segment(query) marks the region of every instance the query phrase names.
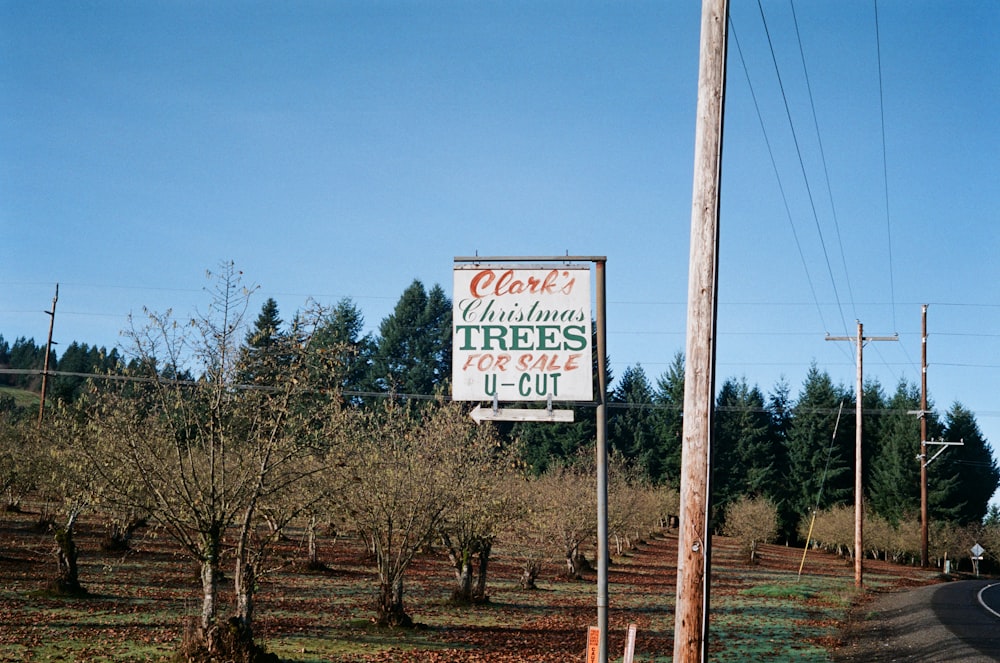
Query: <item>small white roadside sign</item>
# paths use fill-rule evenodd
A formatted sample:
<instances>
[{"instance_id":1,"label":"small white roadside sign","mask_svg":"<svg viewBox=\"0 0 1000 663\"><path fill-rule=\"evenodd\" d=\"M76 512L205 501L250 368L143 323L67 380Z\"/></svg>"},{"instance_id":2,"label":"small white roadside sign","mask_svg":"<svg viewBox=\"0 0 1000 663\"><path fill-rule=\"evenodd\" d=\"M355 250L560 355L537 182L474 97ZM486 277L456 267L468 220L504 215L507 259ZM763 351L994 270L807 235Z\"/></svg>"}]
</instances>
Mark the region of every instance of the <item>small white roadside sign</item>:
<instances>
[{"instance_id":1,"label":"small white roadside sign","mask_svg":"<svg viewBox=\"0 0 1000 663\"><path fill-rule=\"evenodd\" d=\"M971 558L975 575L979 577L979 563L983 558L985 550L977 541L971 549Z\"/></svg>"}]
</instances>

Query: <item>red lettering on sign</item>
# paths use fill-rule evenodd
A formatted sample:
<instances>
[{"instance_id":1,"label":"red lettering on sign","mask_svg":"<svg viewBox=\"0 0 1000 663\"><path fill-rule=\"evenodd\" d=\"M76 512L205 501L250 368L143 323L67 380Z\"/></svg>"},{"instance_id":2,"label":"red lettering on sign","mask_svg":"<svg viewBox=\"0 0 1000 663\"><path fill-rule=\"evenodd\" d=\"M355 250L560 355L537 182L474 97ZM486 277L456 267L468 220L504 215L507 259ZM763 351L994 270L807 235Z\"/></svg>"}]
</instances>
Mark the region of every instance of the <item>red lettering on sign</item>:
<instances>
[{"instance_id":1,"label":"red lettering on sign","mask_svg":"<svg viewBox=\"0 0 1000 663\"><path fill-rule=\"evenodd\" d=\"M544 353L540 354L526 353L518 356L515 368L519 372L527 371L548 372L577 370L579 367L579 360L582 355L581 353L570 354L561 360L559 353Z\"/></svg>"},{"instance_id":2,"label":"red lettering on sign","mask_svg":"<svg viewBox=\"0 0 1000 663\"><path fill-rule=\"evenodd\" d=\"M471 279L469 289L472 296L478 299L489 296L502 297L508 295L517 295L525 293L546 295L563 294L569 295L572 291L575 281L568 271L551 270L541 279L535 276L529 276L526 281L515 278L514 270L507 270L498 275L492 270L487 269L479 272Z\"/></svg>"}]
</instances>

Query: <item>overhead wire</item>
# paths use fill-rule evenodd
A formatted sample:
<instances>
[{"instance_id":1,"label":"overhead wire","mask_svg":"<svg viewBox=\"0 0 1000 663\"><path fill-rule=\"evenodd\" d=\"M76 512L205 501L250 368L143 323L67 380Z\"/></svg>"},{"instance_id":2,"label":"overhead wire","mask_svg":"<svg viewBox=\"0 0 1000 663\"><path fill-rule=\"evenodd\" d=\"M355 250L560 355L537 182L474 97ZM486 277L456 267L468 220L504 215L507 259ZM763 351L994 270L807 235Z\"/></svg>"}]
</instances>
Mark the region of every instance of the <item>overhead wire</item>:
<instances>
[{"instance_id":1,"label":"overhead wire","mask_svg":"<svg viewBox=\"0 0 1000 663\"><path fill-rule=\"evenodd\" d=\"M890 294L892 305L892 311L893 328L898 329L896 322L896 312L892 242L891 221L887 161L887 151L883 76L881 53L880 27L878 17L878 0L873 0L879 93L879 103L881 134L883 184L885 198L886 230L888 253L888 263Z\"/></svg>"},{"instance_id":2,"label":"overhead wire","mask_svg":"<svg viewBox=\"0 0 1000 663\"><path fill-rule=\"evenodd\" d=\"M797 17L794 6L794 0L789 0L790 8L798 46L799 53L811 111L825 182L831 210L832 219L836 232L836 236L849 298L854 316L858 317L848 268L840 228L829 172L828 163L825 152L812 89Z\"/></svg>"},{"instance_id":3,"label":"overhead wire","mask_svg":"<svg viewBox=\"0 0 1000 663\"><path fill-rule=\"evenodd\" d=\"M758 6L772 61L794 145L812 215L819 239L837 307L845 333L846 335L848 329L840 296L822 229L817 212L815 200L803 157L800 143L795 126L781 73L767 21L761 0L757 1Z\"/></svg>"},{"instance_id":4,"label":"overhead wire","mask_svg":"<svg viewBox=\"0 0 1000 663\"><path fill-rule=\"evenodd\" d=\"M775 156L766 128L755 91L737 34L731 16L729 22L730 31L736 46L736 50L744 71L750 93L762 132L786 215L803 268L808 286L820 320L825 329L829 329L822 311L806 258L795 225L786 193L777 164Z\"/></svg>"},{"instance_id":5,"label":"overhead wire","mask_svg":"<svg viewBox=\"0 0 1000 663\"><path fill-rule=\"evenodd\" d=\"M793 0L789 0L789 4L797 42L808 97L827 191L830 202L831 212L844 272L849 301L856 318L858 317L849 271L847 264L829 173L829 169L819 125L801 33ZM879 103L882 151L882 168L884 189L886 201L886 218L890 289L890 307L893 329L898 333L893 273L891 230L888 199L887 155L884 104L884 91L881 60L877 4L875 0L875 28L878 78L879 82ZM899 346L909 363L919 375L919 369L904 345ZM888 369L889 364L881 350L876 347L876 354Z\"/></svg>"}]
</instances>

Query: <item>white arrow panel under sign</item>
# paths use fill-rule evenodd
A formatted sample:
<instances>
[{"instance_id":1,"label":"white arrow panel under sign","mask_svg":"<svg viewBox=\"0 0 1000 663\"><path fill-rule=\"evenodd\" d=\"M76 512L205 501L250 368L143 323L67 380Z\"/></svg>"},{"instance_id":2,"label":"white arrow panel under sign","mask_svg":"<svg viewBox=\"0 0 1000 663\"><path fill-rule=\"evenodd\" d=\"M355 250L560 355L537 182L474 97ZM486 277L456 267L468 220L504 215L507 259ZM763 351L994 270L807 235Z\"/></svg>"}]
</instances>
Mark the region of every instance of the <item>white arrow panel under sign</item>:
<instances>
[{"instance_id":1,"label":"white arrow panel under sign","mask_svg":"<svg viewBox=\"0 0 1000 663\"><path fill-rule=\"evenodd\" d=\"M573 410L563 409L558 410L538 409L523 409L501 408L495 409L479 405L471 411L470 416L478 423L485 421L515 421L548 422L571 422L575 419Z\"/></svg>"}]
</instances>

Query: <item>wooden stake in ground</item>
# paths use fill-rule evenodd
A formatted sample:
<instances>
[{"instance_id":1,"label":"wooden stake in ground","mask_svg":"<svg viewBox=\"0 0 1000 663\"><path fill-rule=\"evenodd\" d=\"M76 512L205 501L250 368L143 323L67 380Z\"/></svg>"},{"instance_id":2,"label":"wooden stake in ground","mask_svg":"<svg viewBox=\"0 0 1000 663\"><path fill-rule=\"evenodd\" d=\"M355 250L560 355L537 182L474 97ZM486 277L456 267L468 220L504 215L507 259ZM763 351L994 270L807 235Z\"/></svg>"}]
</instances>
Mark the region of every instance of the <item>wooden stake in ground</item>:
<instances>
[{"instance_id":1,"label":"wooden stake in ground","mask_svg":"<svg viewBox=\"0 0 1000 663\"><path fill-rule=\"evenodd\" d=\"M715 329L717 305L718 223L728 8L728 0L703 0L702 14L690 253L682 458L680 515L673 661L677 663L691 663L707 659L708 605L708 579L710 571L710 534L708 530L708 514L710 506L710 460L715 368Z\"/></svg>"}]
</instances>

